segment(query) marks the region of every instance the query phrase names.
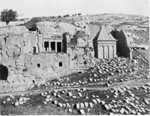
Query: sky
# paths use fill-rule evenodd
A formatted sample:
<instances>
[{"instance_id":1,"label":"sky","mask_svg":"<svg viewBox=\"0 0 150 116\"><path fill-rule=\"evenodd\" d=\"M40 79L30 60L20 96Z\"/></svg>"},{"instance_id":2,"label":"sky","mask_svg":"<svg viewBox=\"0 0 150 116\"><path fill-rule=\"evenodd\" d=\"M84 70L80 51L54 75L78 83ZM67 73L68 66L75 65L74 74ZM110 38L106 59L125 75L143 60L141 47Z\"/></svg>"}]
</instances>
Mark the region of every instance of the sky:
<instances>
[{"instance_id":1,"label":"sky","mask_svg":"<svg viewBox=\"0 0 150 116\"><path fill-rule=\"evenodd\" d=\"M92 14L111 13L115 13L132 14L149 16L149 0L0 0L0 11L2 11L4 9L13 9L17 11L18 11L19 17L22 18L28 18L42 16L54 16L68 14L82 13L83 14Z\"/></svg>"}]
</instances>

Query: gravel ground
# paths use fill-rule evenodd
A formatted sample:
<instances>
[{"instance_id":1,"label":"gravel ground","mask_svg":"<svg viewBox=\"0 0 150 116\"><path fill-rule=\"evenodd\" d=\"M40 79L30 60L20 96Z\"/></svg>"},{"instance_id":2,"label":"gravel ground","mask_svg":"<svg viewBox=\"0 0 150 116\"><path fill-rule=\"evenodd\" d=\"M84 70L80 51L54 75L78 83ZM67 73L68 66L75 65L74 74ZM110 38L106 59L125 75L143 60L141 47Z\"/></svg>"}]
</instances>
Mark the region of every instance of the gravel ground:
<instances>
[{"instance_id":1,"label":"gravel ground","mask_svg":"<svg viewBox=\"0 0 150 116\"><path fill-rule=\"evenodd\" d=\"M29 115L46 114L50 115L51 114L55 115L64 114L64 115L69 114L107 114L105 115L112 114L150 114L150 80L147 75L147 69L143 66L138 65L135 61L131 62L126 59L115 59L111 60L105 60L100 63L96 63L96 66L90 68L87 72L79 74L78 73L70 75L70 76L62 78L59 80L55 80L46 83L40 86L35 87L31 90L23 92L19 92L9 93L5 93L0 95L0 109L2 115L17 114Z\"/></svg>"}]
</instances>

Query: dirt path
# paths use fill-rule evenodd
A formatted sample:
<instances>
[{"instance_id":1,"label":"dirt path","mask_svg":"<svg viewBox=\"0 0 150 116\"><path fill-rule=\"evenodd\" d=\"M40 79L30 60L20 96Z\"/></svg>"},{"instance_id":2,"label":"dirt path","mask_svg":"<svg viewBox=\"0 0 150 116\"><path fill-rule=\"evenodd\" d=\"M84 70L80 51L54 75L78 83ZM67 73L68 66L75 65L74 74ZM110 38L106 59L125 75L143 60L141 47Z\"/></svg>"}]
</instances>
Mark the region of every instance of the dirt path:
<instances>
[{"instance_id":1,"label":"dirt path","mask_svg":"<svg viewBox=\"0 0 150 116\"><path fill-rule=\"evenodd\" d=\"M99 91L106 90L111 88L120 87L124 87L126 86L131 88L137 86L135 87L140 86L142 86L147 83L150 83L150 79L145 80L141 79L139 80L132 80L124 82L115 83L108 87L98 87L98 85L92 85L94 86L89 85L92 87L88 87L88 85L80 87L71 87L73 86L67 87L63 87L55 88L57 87L52 87L48 89L40 89L34 90L24 91L20 91L9 93L1 93L0 96L1 97L12 95L19 95L24 94L28 94L32 93L30 94L35 95L43 92L55 90L61 91L62 90L74 90L80 88L86 88L88 90L101 90Z\"/></svg>"}]
</instances>

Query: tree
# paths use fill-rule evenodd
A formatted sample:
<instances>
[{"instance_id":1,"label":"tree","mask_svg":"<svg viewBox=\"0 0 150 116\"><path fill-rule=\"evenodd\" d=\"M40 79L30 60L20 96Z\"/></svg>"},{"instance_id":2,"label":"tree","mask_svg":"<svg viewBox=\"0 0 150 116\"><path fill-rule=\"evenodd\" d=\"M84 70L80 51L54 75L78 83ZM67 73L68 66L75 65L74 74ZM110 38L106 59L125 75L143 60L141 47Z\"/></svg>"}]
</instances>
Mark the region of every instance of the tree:
<instances>
[{"instance_id":1,"label":"tree","mask_svg":"<svg viewBox=\"0 0 150 116\"><path fill-rule=\"evenodd\" d=\"M1 21L7 22L5 23L8 25L10 21L15 21L17 17L17 12L11 9L7 10L9 9L4 9L1 13Z\"/></svg>"}]
</instances>

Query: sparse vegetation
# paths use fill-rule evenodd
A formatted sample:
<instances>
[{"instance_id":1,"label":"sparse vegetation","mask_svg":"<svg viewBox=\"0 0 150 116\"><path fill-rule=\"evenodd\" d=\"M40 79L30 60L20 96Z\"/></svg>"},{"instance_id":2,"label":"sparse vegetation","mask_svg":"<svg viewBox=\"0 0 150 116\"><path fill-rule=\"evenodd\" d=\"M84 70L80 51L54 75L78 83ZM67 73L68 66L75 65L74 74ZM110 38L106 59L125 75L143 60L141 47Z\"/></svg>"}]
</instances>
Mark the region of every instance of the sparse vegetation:
<instances>
[{"instance_id":1,"label":"sparse vegetation","mask_svg":"<svg viewBox=\"0 0 150 116\"><path fill-rule=\"evenodd\" d=\"M16 11L15 11L11 9L7 10L9 9L4 9L1 13L1 21L7 22L5 23L8 25L10 21L16 21L17 16L18 16Z\"/></svg>"}]
</instances>

